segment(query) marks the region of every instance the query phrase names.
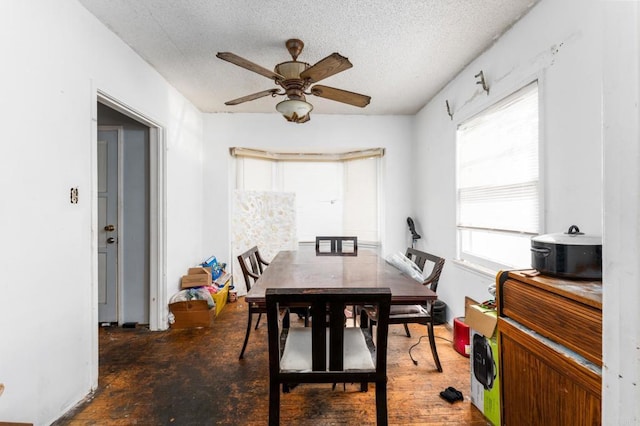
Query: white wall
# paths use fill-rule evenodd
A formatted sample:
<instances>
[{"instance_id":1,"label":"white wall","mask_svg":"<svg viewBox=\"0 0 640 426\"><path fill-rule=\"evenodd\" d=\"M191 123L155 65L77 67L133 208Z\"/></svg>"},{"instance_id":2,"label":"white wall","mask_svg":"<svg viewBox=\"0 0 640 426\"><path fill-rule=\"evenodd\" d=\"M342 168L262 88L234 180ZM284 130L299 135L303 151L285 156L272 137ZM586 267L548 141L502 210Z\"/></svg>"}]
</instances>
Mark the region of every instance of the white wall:
<instances>
[{"instance_id":1,"label":"white wall","mask_svg":"<svg viewBox=\"0 0 640 426\"><path fill-rule=\"evenodd\" d=\"M177 291L179 277L187 266L198 260L201 255L202 191L202 115L172 88L145 62L74 0L30 0L5 0L0 3L0 49L3 53L0 81L3 140L0 157L0 232L3 242L0 251L0 380L6 388L0 399L0 420L49 424L86 395L97 382L97 308L92 227L94 215L92 197L92 143L95 139L96 90L101 90L162 125L166 129L167 277L167 294ZM69 204L69 192L72 187L79 187L79 204Z\"/></svg>"},{"instance_id":2,"label":"white wall","mask_svg":"<svg viewBox=\"0 0 640 426\"><path fill-rule=\"evenodd\" d=\"M604 288L603 354L605 365L603 372L603 424L620 425L640 425L640 338L640 263L639 259L640 247L640 82L640 7L638 2L609 2L603 13L605 48L602 53L603 73L603 131L604 153L604 233L603 238Z\"/></svg>"},{"instance_id":3,"label":"white wall","mask_svg":"<svg viewBox=\"0 0 640 426\"><path fill-rule=\"evenodd\" d=\"M415 179L423 183L424 190L416 193L413 208L423 232L421 247L441 254L450 260L443 273L439 295L450 306L449 318L463 315L465 294L482 301L489 298L486 287L494 281L493 277L473 272L451 262L456 256L455 209L455 132L457 124L536 77L540 79L541 101L544 208L544 232L558 232L575 223L587 233L603 234L604 284L603 311L603 424L638 424L640 420L640 388L640 318L639 221L639 112L640 12L637 2L580 0L563 1L542 0L532 11L449 83L415 118L415 129L413 173ZM490 89L488 96L476 85L474 75L484 70ZM448 98L454 112L453 121L446 114L445 102Z\"/></svg>"},{"instance_id":4,"label":"white wall","mask_svg":"<svg viewBox=\"0 0 640 426\"><path fill-rule=\"evenodd\" d=\"M455 133L458 124L533 80L538 78L541 97L541 154L544 206L542 232L562 232L575 223L584 233L602 234L602 183L600 120L600 94L601 80L599 47L601 43L600 18L596 7L587 7L580 1L556 2L544 0L509 31L456 77L415 117L415 131L413 172L415 180L422 183L424 190L415 194L414 210L423 233L422 247L446 257L448 261L442 276L439 295L449 306L449 318L464 315L464 295L480 301L492 298L485 288L495 280L493 276L472 271L451 261L456 258ZM489 96L477 85L475 76L482 69L490 89ZM449 100L454 116L452 121L446 113L445 100Z\"/></svg>"},{"instance_id":5,"label":"white wall","mask_svg":"<svg viewBox=\"0 0 640 426\"><path fill-rule=\"evenodd\" d=\"M205 198L204 212L205 222L203 247L207 253L214 254L222 261L230 263L229 242L229 209L230 191L235 185L232 159L229 154L229 147L242 147L269 150L316 152L324 150L332 152L378 147L386 148L382 172L384 177L382 227L383 254L405 249L410 242L407 238L406 218L410 211L411 199L408 191L410 174L411 116L376 116L312 115L311 121L300 125L286 122L279 114L206 114L204 126L204 156L205 160L204 175Z\"/></svg>"}]
</instances>

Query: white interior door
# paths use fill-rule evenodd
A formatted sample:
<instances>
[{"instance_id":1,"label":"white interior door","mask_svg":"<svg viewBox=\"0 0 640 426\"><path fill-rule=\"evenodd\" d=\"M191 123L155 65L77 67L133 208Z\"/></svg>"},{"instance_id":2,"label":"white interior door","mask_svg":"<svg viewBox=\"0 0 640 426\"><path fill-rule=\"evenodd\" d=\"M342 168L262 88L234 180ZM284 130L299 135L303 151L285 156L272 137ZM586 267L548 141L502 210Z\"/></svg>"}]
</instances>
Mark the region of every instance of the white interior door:
<instances>
[{"instance_id":1,"label":"white interior door","mask_svg":"<svg viewBox=\"0 0 640 426\"><path fill-rule=\"evenodd\" d=\"M121 132L117 129L98 129L98 145L97 149L98 159L98 276L98 288L99 322L118 322L118 149Z\"/></svg>"}]
</instances>

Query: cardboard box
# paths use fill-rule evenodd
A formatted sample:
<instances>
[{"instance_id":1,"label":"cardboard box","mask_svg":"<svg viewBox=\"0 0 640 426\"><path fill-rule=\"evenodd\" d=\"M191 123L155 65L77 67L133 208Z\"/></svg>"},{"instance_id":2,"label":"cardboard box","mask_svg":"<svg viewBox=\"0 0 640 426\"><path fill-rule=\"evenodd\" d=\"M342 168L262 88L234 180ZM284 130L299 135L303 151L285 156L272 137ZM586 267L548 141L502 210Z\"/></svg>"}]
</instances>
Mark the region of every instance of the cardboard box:
<instances>
[{"instance_id":1,"label":"cardboard box","mask_svg":"<svg viewBox=\"0 0 640 426\"><path fill-rule=\"evenodd\" d=\"M188 288L205 286L206 285L210 285L210 278L204 274L202 275L186 275L182 276L181 282L181 286L183 289Z\"/></svg>"},{"instance_id":2,"label":"cardboard box","mask_svg":"<svg viewBox=\"0 0 640 426\"><path fill-rule=\"evenodd\" d=\"M181 280L181 288L186 288L199 287L207 285L211 285L212 280L211 275L210 269L201 267L188 268L188 274L183 276Z\"/></svg>"},{"instance_id":3,"label":"cardboard box","mask_svg":"<svg viewBox=\"0 0 640 426\"><path fill-rule=\"evenodd\" d=\"M209 327L213 326L213 322L216 315L216 309L209 309L207 301L203 300L191 300L189 301L177 302L169 304L169 308L175 318L175 322L171 324L171 328L188 328Z\"/></svg>"},{"instance_id":4,"label":"cardboard box","mask_svg":"<svg viewBox=\"0 0 640 426\"><path fill-rule=\"evenodd\" d=\"M189 268L188 275L184 275L181 280L181 288L186 288L199 287L207 285L211 285L212 281L211 275L210 268L198 267Z\"/></svg>"},{"instance_id":5,"label":"cardboard box","mask_svg":"<svg viewBox=\"0 0 640 426\"><path fill-rule=\"evenodd\" d=\"M188 269L188 275L209 274L207 275L211 276L211 267L193 267Z\"/></svg>"},{"instance_id":6,"label":"cardboard box","mask_svg":"<svg viewBox=\"0 0 640 426\"><path fill-rule=\"evenodd\" d=\"M499 368L499 358L496 329L497 321L497 311L493 309L488 309L476 304L466 306L465 313L465 322L470 328L470 338L471 352L470 356L471 384L471 390L470 394L472 404L478 408L493 425L500 425L500 399Z\"/></svg>"},{"instance_id":7,"label":"cardboard box","mask_svg":"<svg viewBox=\"0 0 640 426\"><path fill-rule=\"evenodd\" d=\"M475 330L486 337L490 338L494 336L497 323L497 311L493 309L484 308L477 304L467 305L465 312L465 323L469 325L469 327Z\"/></svg>"}]
</instances>

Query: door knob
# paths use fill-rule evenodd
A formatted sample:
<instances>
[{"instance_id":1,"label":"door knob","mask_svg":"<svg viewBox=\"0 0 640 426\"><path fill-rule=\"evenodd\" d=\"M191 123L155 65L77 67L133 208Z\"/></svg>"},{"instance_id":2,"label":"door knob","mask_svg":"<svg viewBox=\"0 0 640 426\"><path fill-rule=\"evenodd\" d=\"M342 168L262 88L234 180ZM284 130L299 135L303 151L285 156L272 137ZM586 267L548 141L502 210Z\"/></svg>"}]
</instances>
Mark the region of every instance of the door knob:
<instances>
[{"instance_id":1,"label":"door knob","mask_svg":"<svg viewBox=\"0 0 640 426\"><path fill-rule=\"evenodd\" d=\"M114 237L111 237L107 238L106 242L109 244L111 244L115 243L115 239Z\"/></svg>"},{"instance_id":2,"label":"door knob","mask_svg":"<svg viewBox=\"0 0 640 426\"><path fill-rule=\"evenodd\" d=\"M111 224L110 225L106 225L104 228L105 231L112 232L115 230L115 226Z\"/></svg>"}]
</instances>

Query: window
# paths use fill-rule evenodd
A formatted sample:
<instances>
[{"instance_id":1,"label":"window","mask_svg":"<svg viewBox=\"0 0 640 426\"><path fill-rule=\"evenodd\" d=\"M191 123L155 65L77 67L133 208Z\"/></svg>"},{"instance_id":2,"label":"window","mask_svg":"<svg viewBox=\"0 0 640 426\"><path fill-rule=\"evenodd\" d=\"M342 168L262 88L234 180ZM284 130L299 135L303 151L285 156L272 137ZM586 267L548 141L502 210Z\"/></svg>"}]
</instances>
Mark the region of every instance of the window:
<instances>
[{"instance_id":1,"label":"window","mask_svg":"<svg viewBox=\"0 0 640 426\"><path fill-rule=\"evenodd\" d=\"M296 194L296 215L298 242L313 242L316 235L357 235L360 244L379 243L378 221L379 201L379 162L384 150L371 150L341 154L276 154L238 148L234 148L232 152L236 157L236 188L243 190L292 192Z\"/></svg>"},{"instance_id":2,"label":"window","mask_svg":"<svg viewBox=\"0 0 640 426\"><path fill-rule=\"evenodd\" d=\"M507 267L530 267L530 237L539 233L540 198L539 194L538 127L538 91L536 81L460 125L457 132L457 161L458 253L460 259L495 270Z\"/></svg>"}]
</instances>

